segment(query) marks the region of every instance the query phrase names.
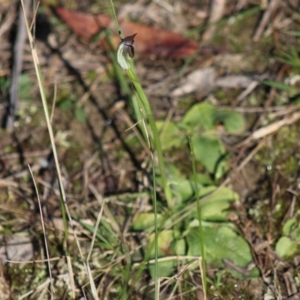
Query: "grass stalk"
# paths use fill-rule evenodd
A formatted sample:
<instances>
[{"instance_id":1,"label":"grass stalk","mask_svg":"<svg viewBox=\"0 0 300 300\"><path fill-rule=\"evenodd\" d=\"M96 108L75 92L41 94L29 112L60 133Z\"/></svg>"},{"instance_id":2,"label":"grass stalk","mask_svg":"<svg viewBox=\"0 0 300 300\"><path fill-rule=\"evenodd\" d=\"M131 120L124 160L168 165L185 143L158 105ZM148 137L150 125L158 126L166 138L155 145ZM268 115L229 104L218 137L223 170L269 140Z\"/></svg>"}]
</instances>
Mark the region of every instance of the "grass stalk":
<instances>
[{"instance_id":1,"label":"grass stalk","mask_svg":"<svg viewBox=\"0 0 300 300\"><path fill-rule=\"evenodd\" d=\"M75 230L73 229L75 228L67 205L66 196L63 185L61 171L57 153L54 135L50 117L48 110L46 95L44 87L43 78L36 49L35 50L34 41L27 19L23 0L20 0L21 2L25 23L26 28L32 55L35 71L37 78L40 93L46 122L52 150L55 164L60 195L60 203L63 221L64 227L64 236L65 240L63 245L65 253L68 254L68 250L67 246L68 240L68 226L67 217L71 226L79 253L81 259L86 271L88 276L90 274L88 266L85 262L78 238ZM90 276L90 284L93 291L97 291L94 282ZM94 298L98 299L97 295L93 293Z\"/></svg>"},{"instance_id":2,"label":"grass stalk","mask_svg":"<svg viewBox=\"0 0 300 300\"><path fill-rule=\"evenodd\" d=\"M26 27L33 59L33 62L38 83L44 112L46 122L48 130L51 146L53 153L57 175L58 182L61 199L61 204L62 216L64 225L65 241L67 241L68 237L68 228L66 214L66 206L63 204L66 203L66 198L64 190L62 181L62 177L59 165L57 152L56 149L54 136L50 118L47 105L46 94L44 88L42 75L41 71L38 57L36 49L35 50L33 39L26 16L23 0L21 0L21 4L23 9Z\"/></svg>"},{"instance_id":3,"label":"grass stalk","mask_svg":"<svg viewBox=\"0 0 300 300\"><path fill-rule=\"evenodd\" d=\"M54 292L53 283L52 273L51 271L50 258L48 246L47 237L44 223L43 214L41 203L40 199L36 182L34 178L32 170L30 166L31 165L28 165L29 171L31 175L33 182L35 190L37 197L39 208L40 215L42 228L43 232L44 241L45 251L47 259L47 263L49 275L50 289L50 294L51 300L53 299Z\"/></svg>"},{"instance_id":4,"label":"grass stalk","mask_svg":"<svg viewBox=\"0 0 300 300\"><path fill-rule=\"evenodd\" d=\"M197 216L199 224L199 243L202 257L201 262L202 278L201 276L202 282L204 295L204 299L206 299L207 289L206 265L206 254L204 242L205 242L204 237L202 224L201 209L199 190L196 175L195 158L192 141L190 136L188 136L188 140L190 149L191 160L192 164L192 177L194 185L195 192L197 204Z\"/></svg>"},{"instance_id":5,"label":"grass stalk","mask_svg":"<svg viewBox=\"0 0 300 300\"><path fill-rule=\"evenodd\" d=\"M155 242L154 240L155 248L155 269L154 273L155 291L155 300L158 300L159 298L159 285L158 266L158 231L157 208L156 189L156 182L157 181L153 180L153 198L154 212L154 216L155 236ZM152 175L154 179L155 177L155 165L153 160L152 169Z\"/></svg>"},{"instance_id":6,"label":"grass stalk","mask_svg":"<svg viewBox=\"0 0 300 300\"><path fill-rule=\"evenodd\" d=\"M167 180L166 172L165 167L162 150L160 139L158 131L156 124L149 102L137 77L135 73L132 68L128 70L127 69L127 73L134 86L140 106L144 111L144 113L149 122L150 128L152 135L150 139L152 146L152 150L156 150L161 179L165 197L169 208L173 208L173 202L171 190Z\"/></svg>"}]
</instances>

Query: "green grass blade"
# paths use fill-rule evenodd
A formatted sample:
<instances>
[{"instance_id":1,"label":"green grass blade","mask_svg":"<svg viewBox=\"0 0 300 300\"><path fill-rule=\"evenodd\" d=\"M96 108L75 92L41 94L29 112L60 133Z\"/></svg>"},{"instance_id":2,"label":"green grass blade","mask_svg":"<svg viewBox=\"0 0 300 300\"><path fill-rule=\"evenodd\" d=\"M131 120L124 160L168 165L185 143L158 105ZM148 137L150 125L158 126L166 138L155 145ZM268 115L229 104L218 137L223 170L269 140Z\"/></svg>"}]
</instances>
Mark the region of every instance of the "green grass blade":
<instances>
[{"instance_id":1,"label":"green grass blade","mask_svg":"<svg viewBox=\"0 0 300 300\"><path fill-rule=\"evenodd\" d=\"M202 225L201 208L199 192L196 176L195 158L192 141L191 142L191 138L189 135L188 139L190 150L191 159L192 165L192 175L195 191L197 202L197 213L199 225L199 242L202 255L201 266L202 264L202 280L204 296L204 299L206 299L207 289L206 265L206 252L204 242L204 237Z\"/></svg>"}]
</instances>

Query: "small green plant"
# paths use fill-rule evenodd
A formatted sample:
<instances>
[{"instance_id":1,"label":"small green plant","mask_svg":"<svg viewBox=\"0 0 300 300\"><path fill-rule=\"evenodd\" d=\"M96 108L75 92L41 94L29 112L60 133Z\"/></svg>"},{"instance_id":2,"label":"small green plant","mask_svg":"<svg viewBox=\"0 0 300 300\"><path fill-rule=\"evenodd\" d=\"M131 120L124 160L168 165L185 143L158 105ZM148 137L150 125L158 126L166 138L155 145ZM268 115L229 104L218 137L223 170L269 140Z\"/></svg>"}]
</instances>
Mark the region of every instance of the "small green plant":
<instances>
[{"instance_id":1,"label":"small green plant","mask_svg":"<svg viewBox=\"0 0 300 300\"><path fill-rule=\"evenodd\" d=\"M63 110L71 110L75 118L80 122L85 123L86 121L86 115L82 106L79 106L77 102L78 102L76 97L71 95L71 96L66 97L62 97L62 99L59 99L57 104L60 109Z\"/></svg>"},{"instance_id":2,"label":"small green plant","mask_svg":"<svg viewBox=\"0 0 300 300\"><path fill-rule=\"evenodd\" d=\"M298 253L299 253L300 247L299 249L300 239L300 229L299 220L295 217L293 217L285 222L282 229L282 235L277 242L276 245L275 249L277 254L281 257L286 259L290 259Z\"/></svg>"},{"instance_id":3,"label":"small green plant","mask_svg":"<svg viewBox=\"0 0 300 300\"><path fill-rule=\"evenodd\" d=\"M227 214L231 204L239 199L231 189L217 187L211 182L206 187L201 181L204 177L209 182L204 174L196 175L195 160L202 164L215 180L220 179L227 172L228 155L215 129L218 124L222 124L227 132L232 134L243 132L245 123L244 118L239 114L233 111L222 111L207 103L196 104L186 113L182 121L175 124L171 122L167 123L155 121L147 98L135 74L132 59L134 51L133 45L136 34L122 39L118 47L117 60L119 64L126 72L134 86L138 105L133 107L139 122L143 120L145 127L140 126L143 136L147 138L152 151L156 151L158 159L158 174L154 176L154 182L159 184L163 189L168 205L168 212L166 216L158 212L156 201L154 199L154 212L146 212L138 214L133 222L133 230L146 232L150 233L149 240L150 244L144 247L148 257L155 259L149 265L149 271L155 282L155 298L158 299L158 278L170 276L175 270L179 255L186 262L190 261L192 257L196 258L202 255L203 288L206 296L206 262L219 267L223 265L224 259L230 259L236 266L245 267L252 261L251 251L247 243L227 220ZM187 178L171 164L165 164L161 151L172 147L179 148L184 146L187 136L190 136L190 144L193 169L193 174L192 178ZM249 277L257 276L259 272L255 269L249 273ZM170 221L176 214L185 216L174 221ZM174 259L165 260L164 257L172 255ZM236 271L232 271L233 276L239 277ZM189 209L184 211L188 203ZM206 197L205 203L200 202ZM196 202L198 208L194 210ZM150 247L154 242L154 248ZM153 188L155 193L155 184Z\"/></svg>"},{"instance_id":4,"label":"small green plant","mask_svg":"<svg viewBox=\"0 0 300 300\"><path fill-rule=\"evenodd\" d=\"M290 47L288 51L282 51L278 53L277 61L278 61L289 66L290 70L290 75L285 78L283 82L279 82L271 80L263 80L262 83L266 85L281 91L280 99L279 100L279 104L285 104L286 102L290 102L294 104L299 104L300 100L300 90L299 85L300 79L299 75L300 67L300 57L298 52L294 47Z\"/></svg>"}]
</instances>

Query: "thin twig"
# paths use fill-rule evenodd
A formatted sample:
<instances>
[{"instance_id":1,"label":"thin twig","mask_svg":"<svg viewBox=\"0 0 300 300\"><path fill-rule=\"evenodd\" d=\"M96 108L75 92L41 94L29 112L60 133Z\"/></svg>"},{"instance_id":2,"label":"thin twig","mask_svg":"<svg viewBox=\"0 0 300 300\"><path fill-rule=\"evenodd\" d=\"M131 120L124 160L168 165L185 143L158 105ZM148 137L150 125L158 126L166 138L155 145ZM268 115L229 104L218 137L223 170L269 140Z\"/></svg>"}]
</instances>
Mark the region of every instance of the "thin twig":
<instances>
[{"instance_id":1,"label":"thin twig","mask_svg":"<svg viewBox=\"0 0 300 300\"><path fill-rule=\"evenodd\" d=\"M269 23L271 16L278 4L279 4L280 0L271 0L266 11L265 12L261 21L257 29L253 38L254 43L255 42L258 42L265 28Z\"/></svg>"},{"instance_id":2,"label":"thin twig","mask_svg":"<svg viewBox=\"0 0 300 300\"><path fill-rule=\"evenodd\" d=\"M96 223L94 227L93 235L91 243L89 252L86 260L86 264L88 268L88 272L90 280L90 282L93 282L94 280L89 266L89 262L94 245L99 226L102 216L105 204L105 202L104 200L97 191L95 187L93 185L89 185L90 190L91 190L101 206L101 208L98 214L98 215ZM93 294L97 295L97 291L94 284L93 286L92 284Z\"/></svg>"}]
</instances>

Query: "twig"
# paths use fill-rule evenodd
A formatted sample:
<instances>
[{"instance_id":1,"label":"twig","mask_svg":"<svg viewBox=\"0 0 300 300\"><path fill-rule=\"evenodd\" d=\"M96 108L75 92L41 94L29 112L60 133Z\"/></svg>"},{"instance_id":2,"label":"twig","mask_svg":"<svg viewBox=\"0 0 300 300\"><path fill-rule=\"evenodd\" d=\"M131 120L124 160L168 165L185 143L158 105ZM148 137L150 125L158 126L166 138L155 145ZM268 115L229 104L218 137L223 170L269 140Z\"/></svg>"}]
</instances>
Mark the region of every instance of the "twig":
<instances>
[{"instance_id":1,"label":"twig","mask_svg":"<svg viewBox=\"0 0 300 300\"><path fill-rule=\"evenodd\" d=\"M252 140L258 140L277 131L282 127L287 125L291 125L292 124L300 119L300 113L298 112L296 112L289 116L287 116L281 120L270 124L257 130L251 134L249 138L244 141L243 144L248 141Z\"/></svg>"},{"instance_id":2,"label":"twig","mask_svg":"<svg viewBox=\"0 0 300 300\"><path fill-rule=\"evenodd\" d=\"M202 37L202 41L205 41L211 38L211 37L215 32L217 27L216 27L215 23L221 19L223 17L226 5L226 0L213 0L211 3L209 21L208 19L208 24L210 24L210 25L206 31L204 33Z\"/></svg>"},{"instance_id":3,"label":"twig","mask_svg":"<svg viewBox=\"0 0 300 300\"><path fill-rule=\"evenodd\" d=\"M253 40L254 42L258 42L265 28L269 22L270 19L272 14L277 6L279 4L280 0L271 0L266 11L265 12L261 21L254 35Z\"/></svg>"}]
</instances>

